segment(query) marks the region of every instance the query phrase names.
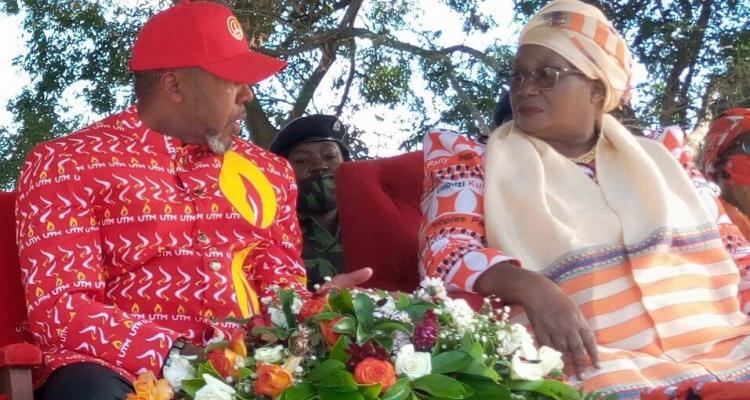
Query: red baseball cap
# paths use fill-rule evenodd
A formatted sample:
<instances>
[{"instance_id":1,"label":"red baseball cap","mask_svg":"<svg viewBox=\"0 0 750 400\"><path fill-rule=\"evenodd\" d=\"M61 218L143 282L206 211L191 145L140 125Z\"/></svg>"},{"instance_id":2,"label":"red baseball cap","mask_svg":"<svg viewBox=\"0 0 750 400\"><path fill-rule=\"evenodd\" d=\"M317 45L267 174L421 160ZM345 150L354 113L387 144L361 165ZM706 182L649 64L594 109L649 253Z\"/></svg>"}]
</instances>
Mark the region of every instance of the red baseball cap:
<instances>
[{"instance_id":1,"label":"red baseball cap","mask_svg":"<svg viewBox=\"0 0 750 400\"><path fill-rule=\"evenodd\" d=\"M251 51L240 23L229 9L217 3L201 1L193 2L182 0L180 3L156 14L146 22L135 41L129 66L131 71L138 71L190 67L198 67L228 81L247 84L254 84L286 68L287 62L275 58Z\"/></svg>"}]
</instances>

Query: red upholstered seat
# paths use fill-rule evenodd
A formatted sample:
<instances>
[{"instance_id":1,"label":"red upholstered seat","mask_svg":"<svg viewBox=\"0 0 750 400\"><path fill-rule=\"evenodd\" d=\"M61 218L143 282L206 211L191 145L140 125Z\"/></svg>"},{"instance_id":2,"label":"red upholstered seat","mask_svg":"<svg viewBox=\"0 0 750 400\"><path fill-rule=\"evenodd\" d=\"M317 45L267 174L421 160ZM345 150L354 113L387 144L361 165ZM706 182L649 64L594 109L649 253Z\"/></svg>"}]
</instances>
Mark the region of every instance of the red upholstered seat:
<instances>
[{"instance_id":1,"label":"red upholstered seat","mask_svg":"<svg viewBox=\"0 0 750 400\"><path fill-rule=\"evenodd\" d=\"M28 367L41 363L42 358L41 351L35 346L24 342L29 340L27 332L25 298L21 280L15 234L15 219L14 215L15 193L9 192L0 192L0 311L0 368L0 396L6 395L10 400L31 400L31 379Z\"/></svg>"},{"instance_id":2,"label":"red upholstered seat","mask_svg":"<svg viewBox=\"0 0 750 400\"><path fill-rule=\"evenodd\" d=\"M374 275L365 286L379 289L411 291L419 284L417 265L417 239L421 216L419 203L422 190L423 168L423 152L413 152L389 158L343 163L336 170L337 201L347 271L368 267L374 268Z\"/></svg>"},{"instance_id":3,"label":"red upholstered seat","mask_svg":"<svg viewBox=\"0 0 750 400\"><path fill-rule=\"evenodd\" d=\"M418 236L421 218L420 203L423 180L423 152L410 152L402 155L374 160L351 162L341 164L336 171L337 202L347 271L370 267L374 269L374 276L362 286L387 290L413 291L419 285L418 260ZM481 295L465 293L452 293L451 297L464 299L475 309L479 309L484 301Z\"/></svg>"}]
</instances>

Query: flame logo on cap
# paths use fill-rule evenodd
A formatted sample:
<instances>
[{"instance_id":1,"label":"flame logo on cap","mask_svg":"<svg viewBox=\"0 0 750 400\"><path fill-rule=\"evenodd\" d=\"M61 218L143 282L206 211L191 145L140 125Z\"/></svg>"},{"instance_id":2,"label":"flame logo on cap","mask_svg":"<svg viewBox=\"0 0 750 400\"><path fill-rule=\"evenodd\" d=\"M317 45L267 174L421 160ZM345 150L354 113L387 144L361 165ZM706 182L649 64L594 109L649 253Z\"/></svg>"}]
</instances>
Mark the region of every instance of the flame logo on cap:
<instances>
[{"instance_id":1,"label":"flame logo on cap","mask_svg":"<svg viewBox=\"0 0 750 400\"><path fill-rule=\"evenodd\" d=\"M235 16L230 16L227 20L227 25L229 33L237 40L239 41L244 38L244 34L240 23Z\"/></svg>"},{"instance_id":2,"label":"flame logo on cap","mask_svg":"<svg viewBox=\"0 0 750 400\"><path fill-rule=\"evenodd\" d=\"M219 179L220 190L240 215L250 224L264 229L271 225L276 217L278 207L276 193L272 184L260 168L256 165L232 150L225 152Z\"/></svg>"}]
</instances>

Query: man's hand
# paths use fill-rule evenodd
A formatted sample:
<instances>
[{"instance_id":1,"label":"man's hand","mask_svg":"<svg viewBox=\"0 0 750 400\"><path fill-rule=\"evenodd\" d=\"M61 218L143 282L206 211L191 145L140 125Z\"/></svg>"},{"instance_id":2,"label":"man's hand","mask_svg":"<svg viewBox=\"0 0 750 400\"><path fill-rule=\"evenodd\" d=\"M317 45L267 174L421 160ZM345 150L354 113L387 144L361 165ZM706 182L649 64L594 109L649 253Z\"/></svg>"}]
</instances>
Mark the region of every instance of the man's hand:
<instances>
[{"instance_id":1,"label":"man's hand","mask_svg":"<svg viewBox=\"0 0 750 400\"><path fill-rule=\"evenodd\" d=\"M333 289L353 288L369 280L373 274L373 270L370 268L363 268L352 272L335 275L331 280L320 287L317 293L324 293Z\"/></svg>"},{"instance_id":2,"label":"man's hand","mask_svg":"<svg viewBox=\"0 0 750 400\"><path fill-rule=\"evenodd\" d=\"M200 346L193 345L192 343L186 343L182 350L180 351L180 355L189 357L194 356L198 360L205 360L205 348Z\"/></svg>"}]
</instances>

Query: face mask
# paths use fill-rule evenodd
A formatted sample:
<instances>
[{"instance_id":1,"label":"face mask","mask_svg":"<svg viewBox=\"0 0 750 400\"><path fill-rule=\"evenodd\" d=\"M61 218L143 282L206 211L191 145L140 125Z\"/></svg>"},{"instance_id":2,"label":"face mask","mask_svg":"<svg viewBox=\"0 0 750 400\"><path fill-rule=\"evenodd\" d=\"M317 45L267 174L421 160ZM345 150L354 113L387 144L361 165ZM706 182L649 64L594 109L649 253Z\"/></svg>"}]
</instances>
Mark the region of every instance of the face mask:
<instances>
[{"instance_id":1,"label":"face mask","mask_svg":"<svg viewBox=\"0 0 750 400\"><path fill-rule=\"evenodd\" d=\"M328 172L321 174L314 174L298 183L299 189L299 194L297 204L298 211L302 213L315 214L321 214L336 208L335 185L334 176Z\"/></svg>"}]
</instances>

